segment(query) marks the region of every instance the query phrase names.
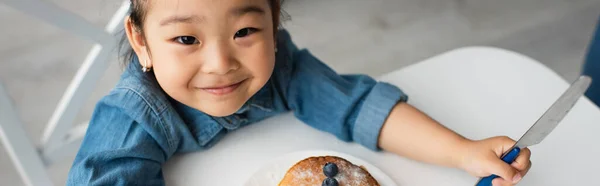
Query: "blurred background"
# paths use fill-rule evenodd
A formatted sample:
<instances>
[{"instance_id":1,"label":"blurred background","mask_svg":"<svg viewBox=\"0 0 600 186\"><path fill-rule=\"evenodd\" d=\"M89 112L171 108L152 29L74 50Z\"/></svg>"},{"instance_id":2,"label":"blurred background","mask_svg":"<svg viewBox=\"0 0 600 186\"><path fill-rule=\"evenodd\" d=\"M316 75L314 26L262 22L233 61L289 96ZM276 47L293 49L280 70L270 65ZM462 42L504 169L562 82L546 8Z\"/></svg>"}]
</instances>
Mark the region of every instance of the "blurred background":
<instances>
[{"instance_id":1,"label":"blurred background","mask_svg":"<svg viewBox=\"0 0 600 186\"><path fill-rule=\"evenodd\" d=\"M292 33L292 37L300 47L307 47L319 58L341 73L363 73L376 76L413 64L446 51L465 46L479 45L499 47L518 52L533 58L551 68L568 81L572 81L578 76L600 12L600 0L451 0L447 1L435 0L285 0L284 9L292 18L282 25ZM93 43L7 6L0 2L0 79L13 99L29 137L34 143L38 143L45 126L65 90L91 48ZM47 0L79 15L103 28L121 4L122 0ZM77 117L76 124L87 121L97 100L108 92L120 77L121 69L114 54L109 68ZM24 185L7 155L4 147L0 146L0 185L13 186ZM73 156L51 166L48 171L55 185L64 185L74 154Z\"/></svg>"}]
</instances>

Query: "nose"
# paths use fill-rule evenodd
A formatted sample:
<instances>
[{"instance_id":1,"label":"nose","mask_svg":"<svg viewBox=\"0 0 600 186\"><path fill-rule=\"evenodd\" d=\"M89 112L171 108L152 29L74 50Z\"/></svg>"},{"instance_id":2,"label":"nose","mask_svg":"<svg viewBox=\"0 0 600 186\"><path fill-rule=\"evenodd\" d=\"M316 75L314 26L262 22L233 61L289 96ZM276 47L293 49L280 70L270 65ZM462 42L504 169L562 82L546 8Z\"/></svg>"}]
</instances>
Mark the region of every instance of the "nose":
<instances>
[{"instance_id":1,"label":"nose","mask_svg":"<svg viewBox=\"0 0 600 186\"><path fill-rule=\"evenodd\" d=\"M230 46L227 45L227 43L215 41L211 44L207 43L204 43L205 45L203 49L204 50L203 55L203 62L201 67L201 71L205 73L210 74L223 75L229 73L238 69L240 65L232 56Z\"/></svg>"}]
</instances>

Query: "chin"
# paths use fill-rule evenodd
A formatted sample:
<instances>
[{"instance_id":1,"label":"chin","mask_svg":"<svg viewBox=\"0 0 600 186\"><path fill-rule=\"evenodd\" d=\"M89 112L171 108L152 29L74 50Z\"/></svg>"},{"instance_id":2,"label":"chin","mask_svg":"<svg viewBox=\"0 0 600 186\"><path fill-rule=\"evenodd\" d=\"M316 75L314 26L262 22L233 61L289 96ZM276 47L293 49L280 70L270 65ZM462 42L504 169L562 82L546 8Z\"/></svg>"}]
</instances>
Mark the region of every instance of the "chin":
<instances>
[{"instance_id":1,"label":"chin","mask_svg":"<svg viewBox=\"0 0 600 186\"><path fill-rule=\"evenodd\" d=\"M198 109L209 115L215 117L223 117L231 115L238 111L243 105L244 104L238 104L240 105L235 104L237 105L223 105L221 106L204 109Z\"/></svg>"},{"instance_id":2,"label":"chin","mask_svg":"<svg viewBox=\"0 0 600 186\"><path fill-rule=\"evenodd\" d=\"M229 116L236 112L238 110L232 110L234 111L228 110L220 110L216 111L204 112L207 114L214 117L224 117Z\"/></svg>"}]
</instances>

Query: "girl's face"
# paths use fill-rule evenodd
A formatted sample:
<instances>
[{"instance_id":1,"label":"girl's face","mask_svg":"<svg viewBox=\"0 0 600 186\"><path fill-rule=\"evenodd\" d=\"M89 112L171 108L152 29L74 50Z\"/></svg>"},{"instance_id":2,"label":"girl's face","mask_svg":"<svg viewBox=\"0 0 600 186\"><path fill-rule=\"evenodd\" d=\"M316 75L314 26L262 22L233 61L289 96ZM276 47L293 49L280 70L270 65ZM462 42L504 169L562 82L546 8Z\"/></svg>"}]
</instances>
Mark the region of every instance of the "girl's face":
<instances>
[{"instance_id":1,"label":"girl's face","mask_svg":"<svg viewBox=\"0 0 600 186\"><path fill-rule=\"evenodd\" d=\"M273 71L275 59L275 50L273 20L268 0L153 0L147 1L146 18L144 22L143 34L135 29L130 21L126 21L126 30L131 44L139 58L142 66L146 60L146 66L151 66L158 82L164 91L175 100L213 116L225 116L236 112L253 95L265 85Z\"/></svg>"}]
</instances>

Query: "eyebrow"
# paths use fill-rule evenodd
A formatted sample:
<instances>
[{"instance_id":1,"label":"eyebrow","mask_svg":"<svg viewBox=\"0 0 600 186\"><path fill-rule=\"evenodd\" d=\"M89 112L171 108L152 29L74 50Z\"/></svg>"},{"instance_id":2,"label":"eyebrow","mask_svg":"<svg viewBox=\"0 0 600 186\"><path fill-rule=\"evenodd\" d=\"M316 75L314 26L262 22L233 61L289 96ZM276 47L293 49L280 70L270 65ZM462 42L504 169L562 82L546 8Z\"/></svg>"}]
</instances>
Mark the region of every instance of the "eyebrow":
<instances>
[{"instance_id":1,"label":"eyebrow","mask_svg":"<svg viewBox=\"0 0 600 186\"><path fill-rule=\"evenodd\" d=\"M181 16L175 15L163 20L160 22L160 26L165 26L170 24L181 23L188 23L201 22L202 18L199 17L195 15L185 16Z\"/></svg>"},{"instance_id":2,"label":"eyebrow","mask_svg":"<svg viewBox=\"0 0 600 186\"><path fill-rule=\"evenodd\" d=\"M165 26L170 24L181 23L196 23L201 22L202 18L199 17L195 15L184 16L180 16L176 15L163 20L160 22L160 26ZM239 17L249 13L257 13L263 15L265 14L265 10L262 8L257 6L252 5L241 7L240 7L232 9L229 14L235 15L233 16Z\"/></svg>"},{"instance_id":3,"label":"eyebrow","mask_svg":"<svg viewBox=\"0 0 600 186\"><path fill-rule=\"evenodd\" d=\"M247 5L249 6L238 7L231 10L230 13L231 14L237 17L250 13L257 13L263 15L265 14L265 10L262 8L258 6L252 5Z\"/></svg>"}]
</instances>

